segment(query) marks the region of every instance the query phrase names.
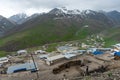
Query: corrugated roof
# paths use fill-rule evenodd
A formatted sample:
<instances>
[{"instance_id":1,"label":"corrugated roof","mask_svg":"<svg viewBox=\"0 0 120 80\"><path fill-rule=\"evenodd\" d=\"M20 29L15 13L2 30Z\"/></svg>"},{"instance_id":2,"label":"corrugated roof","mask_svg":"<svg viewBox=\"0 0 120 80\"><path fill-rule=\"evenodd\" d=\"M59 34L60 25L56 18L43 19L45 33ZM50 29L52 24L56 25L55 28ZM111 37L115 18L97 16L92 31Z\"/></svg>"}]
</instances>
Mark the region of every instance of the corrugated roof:
<instances>
[{"instance_id":1,"label":"corrugated roof","mask_svg":"<svg viewBox=\"0 0 120 80\"><path fill-rule=\"evenodd\" d=\"M65 54L65 56L64 54L65 58L69 59L75 56L78 56L75 54Z\"/></svg>"},{"instance_id":2,"label":"corrugated roof","mask_svg":"<svg viewBox=\"0 0 120 80\"><path fill-rule=\"evenodd\" d=\"M61 55L58 55L50 57L47 58L48 61L53 61L59 59L64 58L64 55L60 54Z\"/></svg>"},{"instance_id":3,"label":"corrugated roof","mask_svg":"<svg viewBox=\"0 0 120 80\"><path fill-rule=\"evenodd\" d=\"M25 68L27 70L36 69L34 65L34 63L24 63L26 64L21 64L13 66L8 67L7 73L9 74L10 73L14 73L15 70L17 70Z\"/></svg>"}]
</instances>

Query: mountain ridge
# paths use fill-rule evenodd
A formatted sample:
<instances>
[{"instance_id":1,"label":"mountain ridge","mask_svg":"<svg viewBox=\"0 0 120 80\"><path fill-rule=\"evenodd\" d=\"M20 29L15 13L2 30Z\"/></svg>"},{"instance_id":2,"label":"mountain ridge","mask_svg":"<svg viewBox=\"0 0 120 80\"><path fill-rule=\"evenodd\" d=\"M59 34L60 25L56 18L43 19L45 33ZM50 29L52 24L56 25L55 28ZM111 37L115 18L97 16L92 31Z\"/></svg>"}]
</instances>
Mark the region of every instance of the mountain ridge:
<instances>
[{"instance_id":1,"label":"mountain ridge","mask_svg":"<svg viewBox=\"0 0 120 80\"><path fill-rule=\"evenodd\" d=\"M13 29L7 32L1 41L1 42L5 42L0 44L2 44L2 46L0 46L0 50L13 51L20 49L24 49L24 48L37 46L49 43L56 42L66 41L75 40L84 39L89 35L94 34L98 34L104 31L109 31L110 28L114 28L117 24L118 27L120 25L113 19L109 17L112 15L107 16L107 14L110 12L105 13L98 11L89 10L85 10L82 12L78 11L79 10L72 11L70 11L72 13L66 13L70 10L66 11L68 10L64 8L65 12L59 9L55 8L47 13L42 14L38 14L34 16L36 17L30 18L25 22ZM113 15L111 16L115 16L117 15ZM117 19L118 21L120 20L118 19ZM77 13L75 12L77 11ZM119 18L118 16L117 18ZM78 14L79 13L81 14Z\"/></svg>"}]
</instances>

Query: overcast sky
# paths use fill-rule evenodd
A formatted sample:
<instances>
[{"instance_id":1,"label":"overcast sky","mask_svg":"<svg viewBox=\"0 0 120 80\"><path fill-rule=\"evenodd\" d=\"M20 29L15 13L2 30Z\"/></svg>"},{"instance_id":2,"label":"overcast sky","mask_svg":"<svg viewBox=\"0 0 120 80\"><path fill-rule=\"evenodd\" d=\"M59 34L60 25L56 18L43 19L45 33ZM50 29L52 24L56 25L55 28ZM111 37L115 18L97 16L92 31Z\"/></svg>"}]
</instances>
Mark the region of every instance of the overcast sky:
<instances>
[{"instance_id":1,"label":"overcast sky","mask_svg":"<svg viewBox=\"0 0 120 80\"><path fill-rule=\"evenodd\" d=\"M23 12L28 14L30 15L34 13L48 12L50 10L56 7L67 7L69 9L76 9L83 10L87 9L98 10L104 10L108 11L112 10L116 10L120 11L120 0L0 0L0 15L2 15L6 17L8 17L14 14L21 13Z\"/></svg>"}]
</instances>

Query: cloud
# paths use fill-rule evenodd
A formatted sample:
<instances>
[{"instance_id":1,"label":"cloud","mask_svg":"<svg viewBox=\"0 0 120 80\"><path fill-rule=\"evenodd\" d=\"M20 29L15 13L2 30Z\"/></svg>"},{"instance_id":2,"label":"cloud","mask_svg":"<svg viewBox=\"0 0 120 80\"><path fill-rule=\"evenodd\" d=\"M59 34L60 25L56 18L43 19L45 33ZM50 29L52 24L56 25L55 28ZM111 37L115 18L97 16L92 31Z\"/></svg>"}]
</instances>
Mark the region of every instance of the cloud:
<instances>
[{"instance_id":1,"label":"cloud","mask_svg":"<svg viewBox=\"0 0 120 80\"><path fill-rule=\"evenodd\" d=\"M0 5L0 15L3 15L7 17L14 14L22 12L27 12L31 14L37 12L41 12L48 11L53 8L58 7L62 7L64 6L68 8L69 9L77 9L82 10L86 9L99 10L105 10L109 11L112 10L116 10L120 11L120 6L119 8L120 3L120 0L1 0Z\"/></svg>"},{"instance_id":2,"label":"cloud","mask_svg":"<svg viewBox=\"0 0 120 80\"><path fill-rule=\"evenodd\" d=\"M44 8L48 8L59 7L64 5L65 4L61 2L63 2L63 0L14 0L10 1L12 0L7 0L10 5L11 3L13 8L18 7L26 9L27 8L40 8L38 7L42 8L40 7Z\"/></svg>"}]
</instances>

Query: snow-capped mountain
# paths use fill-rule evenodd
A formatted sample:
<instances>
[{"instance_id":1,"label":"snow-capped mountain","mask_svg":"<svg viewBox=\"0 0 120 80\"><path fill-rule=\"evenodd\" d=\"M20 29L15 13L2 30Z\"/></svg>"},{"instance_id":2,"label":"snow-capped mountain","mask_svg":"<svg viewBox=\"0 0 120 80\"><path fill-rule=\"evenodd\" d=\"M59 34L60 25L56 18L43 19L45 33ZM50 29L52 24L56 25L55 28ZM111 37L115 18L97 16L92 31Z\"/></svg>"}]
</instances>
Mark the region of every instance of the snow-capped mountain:
<instances>
[{"instance_id":1,"label":"snow-capped mountain","mask_svg":"<svg viewBox=\"0 0 120 80\"><path fill-rule=\"evenodd\" d=\"M26 29L26 27L25 25L33 24L34 23L35 25L41 23L41 21L46 20L44 19L49 20L47 19L52 18L54 20L61 20L65 22L68 22L65 20L69 20L69 21L73 20L79 23L79 25L84 25L84 23L86 23L85 25L88 25L88 23L91 24L95 24L92 26L97 26L95 25L99 26L102 25L106 26L104 25L109 26L114 26L118 25L119 27L120 22L119 24L120 20L120 12L116 11L107 12L103 11L99 11L87 10L81 10L81 11L77 9L70 10L65 7L60 7L62 8L55 8L50 11L47 13L36 13L30 16L25 15L27 14L21 13L17 14L10 17L8 21L10 21L10 22L15 24L16 22L18 27L19 25L19 29L18 30L22 29L22 27L24 27L23 29ZM0 17L0 22L3 18L4 17ZM1 25L4 23L2 22L0 25ZM13 32L14 32L17 30L15 29ZM3 28L3 27L4 26L0 27ZM28 27L30 26L27 26L27 28ZM5 22L4 24L6 24ZM18 28L17 26L16 28Z\"/></svg>"},{"instance_id":2,"label":"snow-capped mountain","mask_svg":"<svg viewBox=\"0 0 120 80\"><path fill-rule=\"evenodd\" d=\"M14 15L9 18L9 20L16 22L17 24L21 24L25 22L28 17L25 13L21 13Z\"/></svg>"},{"instance_id":3,"label":"snow-capped mountain","mask_svg":"<svg viewBox=\"0 0 120 80\"><path fill-rule=\"evenodd\" d=\"M50 14L57 14L55 15L61 14L65 14L61 9L56 8L52 9L49 13Z\"/></svg>"},{"instance_id":4,"label":"snow-capped mountain","mask_svg":"<svg viewBox=\"0 0 120 80\"><path fill-rule=\"evenodd\" d=\"M80 11L78 9L70 10L69 10L65 7L60 7L62 8L57 8L59 9L66 14L80 14Z\"/></svg>"},{"instance_id":5,"label":"snow-capped mountain","mask_svg":"<svg viewBox=\"0 0 120 80\"><path fill-rule=\"evenodd\" d=\"M61 8L55 8L50 11L49 14L55 14L56 16L57 17L53 19L57 19L70 18L74 18L78 20L84 19L88 20L89 19L93 19L97 21L99 20L100 22L103 21L109 24L109 23L112 24L113 22L107 17L109 16L104 15L106 14L100 11L87 10L83 10L81 11L77 9L71 10L66 9L68 8L63 7ZM60 15L62 16L59 16Z\"/></svg>"},{"instance_id":6,"label":"snow-capped mountain","mask_svg":"<svg viewBox=\"0 0 120 80\"><path fill-rule=\"evenodd\" d=\"M66 7L63 7L59 8L55 8L48 13L53 14L80 14L80 11L78 9L70 10L69 11Z\"/></svg>"},{"instance_id":7,"label":"snow-capped mountain","mask_svg":"<svg viewBox=\"0 0 120 80\"><path fill-rule=\"evenodd\" d=\"M77 9L70 10L65 7L60 7L62 8L55 8L53 9L48 13L53 14L75 14L84 15L93 14L94 15L98 13L102 13L103 12L90 10L89 9L87 10L83 10L81 11Z\"/></svg>"},{"instance_id":8,"label":"snow-capped mountain","mask_svg":"<svg viewBox=\"0 0 120 80\"><path fill-rule=\"evenodd\" d=\"M99 14L99 12L91 10L84 10L79 14L83 15L87 15L91 14L92 15L96 15L98 12Z\"/></svg>"}]
</instances>

